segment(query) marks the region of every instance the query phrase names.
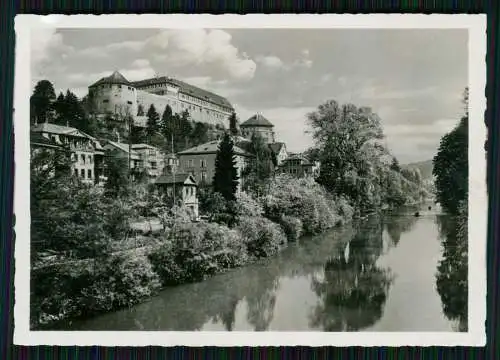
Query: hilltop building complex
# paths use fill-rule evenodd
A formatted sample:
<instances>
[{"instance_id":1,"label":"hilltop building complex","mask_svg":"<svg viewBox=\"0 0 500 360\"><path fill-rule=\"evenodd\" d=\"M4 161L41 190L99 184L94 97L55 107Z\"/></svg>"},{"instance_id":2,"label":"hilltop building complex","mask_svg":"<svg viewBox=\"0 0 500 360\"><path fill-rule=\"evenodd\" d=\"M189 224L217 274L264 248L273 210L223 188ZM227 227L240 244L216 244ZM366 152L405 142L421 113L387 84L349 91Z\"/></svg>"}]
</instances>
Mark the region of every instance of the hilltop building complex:
<instances>
[{"instance_id":1,"label":"hilltop building complex","mask_svg":"<svg viewBox=\"0 0 500 360\"><path fill-rule=\"evenodd\" d=\"M151 78L133 82L128 80L120 72L116 71L109 76L102 78L88 87L89 97L92 101L94 110L97 115L110 115L119 120L123 119L125 115L130 115L134 118L136 126L141 126L145 123L144 117L152 103L161 117L161 115L168 104L174 113L181 113L187 110L192 120L215 125L226 125L229 117L234 110L232 105L226 98L176 79L165 76Z\"/></svg>"}]
</instances>

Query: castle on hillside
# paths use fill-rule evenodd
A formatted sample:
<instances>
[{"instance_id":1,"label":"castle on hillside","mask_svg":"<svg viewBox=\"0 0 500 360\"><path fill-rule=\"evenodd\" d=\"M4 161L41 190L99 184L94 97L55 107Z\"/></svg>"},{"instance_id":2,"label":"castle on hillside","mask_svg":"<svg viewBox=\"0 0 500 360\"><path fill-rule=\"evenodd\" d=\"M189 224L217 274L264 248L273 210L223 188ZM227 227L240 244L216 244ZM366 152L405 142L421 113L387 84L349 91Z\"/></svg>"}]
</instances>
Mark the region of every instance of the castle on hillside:
<instances>
[{"instance_id":1,"label":"castle on hillside","mask_svg":"<svg viewBox=\"0 0 500 360\"><path fill-rule=\"evenodd\" d=\"M88 87L89 97L92 101L95 113L101 116L110 115L117 119L123 119L125 115L132 115L136 126L145 126L145 116L152 103L156 110L161 116L168 104L174 113L181 113L187 110L192 120L215 125L225 125L234 108L226 98L173 78L165 76L151 78L133 82L128 81L120 72L116 71L109 76L102 78Z\"/></svg>"}]
</instances>

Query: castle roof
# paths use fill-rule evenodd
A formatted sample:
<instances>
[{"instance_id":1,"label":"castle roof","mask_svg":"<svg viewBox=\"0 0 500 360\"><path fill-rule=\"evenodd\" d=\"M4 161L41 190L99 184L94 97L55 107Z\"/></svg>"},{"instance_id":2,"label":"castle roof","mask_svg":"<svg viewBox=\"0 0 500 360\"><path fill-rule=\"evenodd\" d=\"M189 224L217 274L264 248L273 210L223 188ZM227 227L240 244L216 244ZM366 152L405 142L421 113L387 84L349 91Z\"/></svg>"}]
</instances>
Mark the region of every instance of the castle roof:
<instances>
[{"instance_id":1,"label":"castle roof","mask_svg":"<svg viewBox=\"0 0 500 360\"><path fill-rule=\"evenodd\" d=\"M178 153L178 155L187 155L208 154L213 154L217 153L220 140L215 140L185 150ZM233 147L235 155L247 156L248 157L252 155L247 152L234 144Z\"/></svg>"},{"instance_id":2,"label":"castle roof","mask_svg":"<svg viewBox=\"0 0 500 360\"><path fill-rule=\"evenodd\" d=\"M240 123L240 127L274 127L274 126L270 121L260 114L255 114L247 120L241 124Z\"/></svg>"},{"instance_id":3,"label":"castle roof","mask_svg":"<svg viewBox=\"0 0 500 360\"><path fill-rule=\"evenodd\" d=\"M215 104L233 109L231 103L225 98L219 95L184 82L180 80L165 76L156 77L133 82L130 84L138 88L144 87L150 85L167 83L179 88L180 92L203 100L211 102Z\"/></svg>"},{"instance_id":4,"label":"castle roof","mask_svg":"<svg viewBox=\"0 0 500 360\"><path fill-rule=\"evenodd\" d=\"M119 72L118 71L114 71L110 76L104 77L99 80L93 84L88 87L93 87L104 84L116 84L131 85L131 83Z\"/></svg>"}]
</instances>

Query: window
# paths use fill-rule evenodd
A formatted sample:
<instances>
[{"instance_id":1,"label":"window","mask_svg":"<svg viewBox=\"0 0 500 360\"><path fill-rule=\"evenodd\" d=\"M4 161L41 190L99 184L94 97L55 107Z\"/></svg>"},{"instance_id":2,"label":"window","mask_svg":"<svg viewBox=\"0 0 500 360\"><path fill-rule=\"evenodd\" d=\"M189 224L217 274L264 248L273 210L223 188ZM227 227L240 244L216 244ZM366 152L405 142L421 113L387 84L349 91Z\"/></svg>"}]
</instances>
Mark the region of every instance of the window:
<instances>
[{"instance_id":1,"label":"window","mask_svg":"<svg viewBox=\"0 0 500 360\"><path fill-rule=\"evenodd\" d=\"M127 101L127 104L132 105L132 101Z\"/></svg>"},{"instance_id":2,"label":"window","mask_svg":"<svg viewBox=\"0 0 500 360\"><path fill-rule=\"evenodd\" d=\"M189 167L193 167L194 165L194 161L195 160L192 159L188 160L187 165Z\"/></svg>"},{"instance_id":3,"label":"window","mask_svg":"<svg viewBox=\"0 0 500 360\"><path fill-rule=\"evenodd\" d=\"M81 155L81 163L84 164L85 164L85 155Z\"/></svg>"},{"instance_id":4,"label":"window","mask_svg":"<svg viewBox=\"0 0 500 360\"><path fill-rule=\"evenodd\" d=\"M203 168L207 167L206 166L206 161L205 159L201 159L200 162L200 166Z\"/></svg>"},{"instance_id":5,"label":"window","mask_svg":"<svg viewBox=\"0 0 500 360\"><path fill-rule=\"evenodd\" d=\"M201 179L202 181L206 181L207 176L207 172L206 171L202 171L201 174Z\"/></svg>"},{"instance_id":6,"label":"window","mask_svg":"<svg viewBox=\"0 0 500 360\"><path fill-rule=\"evenodd\" d=\"M149 155L151 156L155 156L156 154L155 150L151 149L149 149Z\"/></svg>"},{"instance_id":7,"label":"window","mask_svg":"<svg viewBox=\"0 0 500 360\"><path fill-rule=\"evenodd\" d=\"M88 163L91 164L92 164L92 156L90 155L88 155Z\"/></svg>"},{"instance_id":8,"label":"window","mask_svg":"<svg viewBox=\"0 0 500 360\"><path fill-rule=\"evenodd\" d=\"M74 176L77 177L78 177L78 169L74 169Z\"/></svg>"},{"instance_id":9,"label":"window","mask_svg":"<svg viewBox=\"0 0 500 360\"><path fill-rule=\"evenodd\" d=\"M104 99L103 102L103 103L107 103L110 101L108 99Z\"/></svg>"},{"instance_id":10,"label":"window","mask_svg":"<svg viewBox=\"0 0 500 360\"><path fill-rule=\"evenodd\" d=\"M85 169L82 169L80 170L81 176L84 180L85 176Z\"/></svg>"},{"instance_id":11,"label":"window","mask_svg":"<svg viewBox=\"0 0 500 360\"><path fill-rule=\"evenodd\" d=\"M91 179L92 177L92 170L90 169L88 169L87 175L88 179Z\"/></svg>"},{"instance_id":12,"label":"window","mask_svg":"<svg viewBox=\"0 0 500 360\"><path fill-rule=\"evenodd\" d=\"M121 84L118 84L118 88L121 88L122 87Z\"/></svg>"},{"instance_id":13,"label":"window","mask_svg":"<svg viewBox=\"0 0 500 360\"><path fill-rule=\"evenodd\" d=\"M151 168L153 169L157 169L157 162L150 162Z\"/></svg>"}]
</instances>

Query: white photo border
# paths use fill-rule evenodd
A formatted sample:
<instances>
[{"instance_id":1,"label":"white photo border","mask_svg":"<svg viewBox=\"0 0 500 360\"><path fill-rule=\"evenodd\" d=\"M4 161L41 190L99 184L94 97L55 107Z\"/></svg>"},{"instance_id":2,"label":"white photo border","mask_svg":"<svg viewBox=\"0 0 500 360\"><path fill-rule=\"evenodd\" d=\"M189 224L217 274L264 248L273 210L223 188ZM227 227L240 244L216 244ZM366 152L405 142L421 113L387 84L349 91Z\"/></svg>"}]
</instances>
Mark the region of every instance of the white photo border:
<instances>
[{"instance_id":1,"label":"white photo border","mask_svg":"<svg viewBox=\"0 0 500 360\"><path fill-rule=\"evenodd\" d=\"M454 15L436 14L370 14L366 15L332 14L219 15L137 15L17 15L15 19L16 45L14 104L15 161L14 210L16 218L15 270L14 345L49 345L70 346L74 345L129 346L297 346L484 346L486 342L485 324L486 318L486 255L487 221L486 156L484 149L487 131L484 120L486 105L485 91L486 81L486 15L458 14ZM437 332L359 332L354 333L318 332L211 332L155 331L31 331L29 326L30 298L30 201L29 191L30 183L29 97L31 92L30 35L33 30L44 28L194 28L200 28L262 28L273 29L298 28L363 29L376 28L399 29L425 28L430 29L469 29L469 114L476 121L469 122L469 273L468 308L468 332L461 333Z\"/></svg>"}]
</instances>

